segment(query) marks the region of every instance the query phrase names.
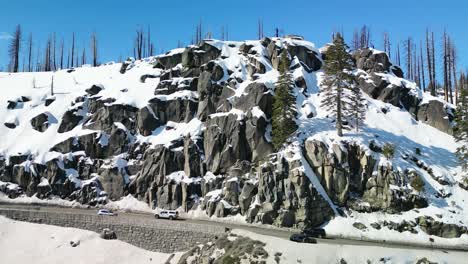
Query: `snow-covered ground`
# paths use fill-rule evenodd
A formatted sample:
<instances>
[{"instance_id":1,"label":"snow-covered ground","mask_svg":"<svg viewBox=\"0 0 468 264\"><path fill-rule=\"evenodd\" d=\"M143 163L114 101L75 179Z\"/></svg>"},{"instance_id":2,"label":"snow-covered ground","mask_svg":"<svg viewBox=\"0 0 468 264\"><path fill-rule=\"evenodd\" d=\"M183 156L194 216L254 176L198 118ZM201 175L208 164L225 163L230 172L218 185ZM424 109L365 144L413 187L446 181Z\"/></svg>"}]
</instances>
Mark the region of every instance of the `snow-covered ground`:
<instances>
[{"instance_id":1,"label":"snow-covered ground","mask_svg":"<svg viewBox=\"0 0 468 264\"><path fill-rule=\"evenodd\" d=\"M72 264L77 263L96 264L103 263L165 263L170 258L170 254L146 251L118 240L102 240L97 233L77 229L22 222L16 221L0 216L0 247L1 263L30 263L43 264L68 263ZM290 264L305 263L340 263L341 258L349 264L356 263L402 263L414 263L418 260L425 258L433 262L454 264L465 263L468 253L437 250L412 250L372 246L331 245L325 244L301 244L278 238L256 234L243 230L232 230L235 234L249 237L266 243L265 248L269 255L266 263L276 263L275 256L277 252L281 252L280 263ZM182 253L176 253L169 263L176 263ZM75 247L70 246L71 241L75 242L79 241L79 245Z\"/></svg>"},{"instance_id":2,"label":"snow-covered ground","mask_svg":"<svg viewBox=\"0 0 468 264\"><path fill-rule=\"evenodd\" d=\"M118 240L107 240L101 239L97 233L73 228L68 228L38 224L29 223L16 221L0 216L0 263L19 264L31 263L38 264L60 264L64 263L73 264L79 264L83 263L90 264L104 264L113 263L117 264L138 263L150 263L163 264L169 259L170 254L147 251ZM70 246L71 241L75 242L79 241L79 245L75 247ZM175 263L180 253L171 260L171 263Z\"/></svg>"},{"instance_id":3,"label":"snow-covered ground","mask_svg":"<svg viewBox=\"0 0 468 264\"><path fill-rule=\"evenodd\" d=\"M269 254L267 263L275 263L275 253L280 252L281 254L279 263L285 264L310 263L341 263L340 260L345 260L347 264L378 263L414 263L418 260L425 258L433 262L440 263L460 264L465 263L468 257L468 253L464 252L450 252L438 250L430 250L400 249L376 246L343 245L323 244L307 244L297 243L278 238L267 236L257 234L243 230L232 230L236 234L249 237L266 243L265 248Z\"/></svg>"}]
</instances>

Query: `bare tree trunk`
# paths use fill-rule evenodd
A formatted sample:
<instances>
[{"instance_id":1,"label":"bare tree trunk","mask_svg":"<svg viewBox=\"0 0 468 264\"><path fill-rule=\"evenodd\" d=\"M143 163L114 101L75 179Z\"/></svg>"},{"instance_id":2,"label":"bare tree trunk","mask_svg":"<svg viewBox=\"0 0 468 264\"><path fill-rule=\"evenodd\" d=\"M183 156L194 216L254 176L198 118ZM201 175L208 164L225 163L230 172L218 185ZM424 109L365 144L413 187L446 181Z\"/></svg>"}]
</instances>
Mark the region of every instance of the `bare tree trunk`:
<instances>
[{"instance_id":1,"label":"bare tree trunk","mask_svg":"<svg viewBox=\"0 0 468 264\"><path fill-rule=\"evenodd\" d=\"M73 68L75 66L74 63L75 59L74 61L75 51L75 34L73 31L72 40L71 56L71 67Z\"/></svg>"},{"instance_id":2,"label":"bare tree trunk","mask_svg":"<svg viewBox=\"0 0 468 264\"><path fill-rule=\"evenodd\" d=\"M69 48L68 53L67 64L67 68L70 68L70 64L71 60L70 55L71 57L71 52Z\"/></svg>"},{"instance_id":3,"label":"bare tree trunk","mask_svg":"<svg viewBox=\"0 0 468 264\"><path fill-rule=\"evenodd\" d=\"M54 75L52 75L51 80L51 87L50 85L51 91L51 96L55 95L54 94Z\"/></svg>"},{"instance_id":4,"label":"bare tree trunk","mask_svg":"<svg viewBox=\"0 0 468 264\"><path fill-rule=\"evenodd\" d=\"M82 53L82 57L81 64L82 66L86 64L86 52L84 47Z\"/></svg>"},{"instance_id":5,"label":"bare tree trunk","mask_svg":"<svg viewBox=\"0 0 468 264\"><path fill-rule=\"evenodd\" d=\"M9 67L11 72L18 72L19 68L19 56L21 45L21 41L22 35L21 26L18 24L13 35L13 38L11 39L9 49L10 63Z\"/></svg>"},{"instance_id":6,"label":"bare tree trunk","mask_svg":"<svg viewBox=\"0 0 468 264\"><path fill-rule=\"evenodd\" d=\"M448 71L447 50L447 36L446 31L444 31L443 38L443 49L444 47L443 53L443 57L444 81L444 100L447 101L448 101L448 75L447 77Z\"/></svg>"},{"instance_id":7,"label":"bare tree trunk","mask_svg":"<svg viewBox=\"0 0 468 264\"><path fill-rule=\"evenodd\" d=\"M56 59L56 34L54 31L53 36L53 50L52 54L53 68L54 72L57 68Z\"/></svg>"},{"instance_id":8,"label":"bare tree trunk","mask_svg":"<svg viewBox=\"0 0 468 264\"><path fill-rule=\"evenodd\" d=\"M260 19L258 19L258 30L257 35L258 33L258 39L262 39L264 37L263 30L263 21Z\"/></svg>"},{"instance_id":9,"label":"bare tree trunk","mask_svg":"<svg viewBox=\"0 0 468 264\"><path fill-rule=\"evenodd\" d=\"M360 47L359 33L357 29L355 29L353 36L353 48L354 50L358 50Z\"/></svg>"},{"instance_id":10,"label":"bare tree trunk","mask_svg":"<svg viewBox=\"0 0 468 264\"><path fill-rule=\"evenodd\" d=\"M52 42L50 35L49 38L47 41L45 48L44 61L43 66L44 64L44 71L51 71L51 49L52 51L51 44L52 46L51 42Z\"/></svg>"},{"instance_id":11,"label":"bare tree trunk","mask_svg":"<svg viewBox=\"0 0 468 264\"><path fill-rule=\"evenodd\" d=\"M144 37L144 33L142 29L141 28L136 31L135 45L136 55L136 59L141 60L143 56Z\"/></svg>"},{"instance_id":12,"label":"bare tree trunk","mask_svg":"<svg viewBox=\"0 0 468 264\"><path fill-rule=\"evenodd\" d=\"M32 72L32 56L33 56L32 52L33 46L33 42L32 33L30 33L28 43L28 71L31 72Z\"/></svg>"},{"instance_id":13,"label":"bare tree trunk","mask_svg":"<svg viewBox=\"0 0 468 264\"><path fill-rule=\"evenodd\" d=\"M457 100L458 96L458 88L457 79L456 62L457 62L456 57L456 50L455 45L456 44L452 43L452 49L451 47L452 54L451 59L452 57L452 70L454 82L455 94L455 104L459 103L458 102Z\"/></svg>"},{"instance_id":14,"label":"bare tree trunk","mask_svg":"<svg viewBox=\"0 0 468 264\"><path fill-rule=\"evenodd\" d=\"M388 32L384 32L384 49L385 53L387 53L389 58L391 58L391 49L389 36Z\"/></svg>"},{"instance_id":15,"label":"bare tree trunk","mask_svg":"<svg viewBox=\"0 0 468 264\"><path fill-rule=\"evenodd\" d=\"M398 42L397 46L397 50L396 59L398 65L401 66L401 62L400 51L400 45Z\"/></svg>"},{"instance_id":16,"label":"bare tree trunk","mask_svg":"<svg viewBox=\"0 0 468 264\"><path fill-rule=\"evenodd\" d=\"M420 62L421 68L420 70L422 82L423 91L425 92L426 90L425 74L424 57L422 40L420 43Z\"/></svg>"},{"instance_id":17,"label":"bare tree trunk","mask_svg":"<svg viewBox=\"0 0 468 264\"><path fill-rule=\"evenodd\" d=\"M63 69L64 55L64 42L63 37L61 43L60 58L60 69Z\"/></svg>"},{"instance_id":18,"label":"bare tree trunk","mask_svg":"<svg viewBox=\"0 0 468 264\"><path fill-rule=\"evenodd\" d=\"M41 58L40 50L40 46L38 43L37 47L38 45L37 49L36 62L36 71L41 71L42 65L41 67L40 56Z\"/></svg>"},{"instance_id":19,"label":"bare tree trunk","mask_svg":"<svg viewBox=\"0 0 468 264\"><path fill-rule=\"evenodd\" d=\"M91 38L91 44L93 67L96 67L98 64L98 50L97 37L95 32L93 32Z\"/></svg>"},{"instance_id":20,"label":"bare tree trunk","mask_svg":"<svg viewBox=\"0 0 468 264\"><path fill-rule=\"evenodd\" d=\"M414 79L412 75L412 59L411 42L411 38L408 38L406 41L406 67L407 75L406 77L411 80L415 80Z\"/></svg>"},{"instance_id":21,"label":"bare tree trunk","mask_svg":"<svg viewBox=\"0 0 468 264\"><path fill-rule=\"evenodd\" d=\"M434 82L432 78L432 63L431 48L429 38L429 32L427 28L426 31L426 44L427 58L429 82L429 89L432 96L435 96L435 89Z\"/></svg>"},{"instance_id":22,"label":"bare tree trunk","mask_svg":"<svg viewBox=\"0 0 468 264\"><path fill-rule=\"evenodd\" d=\"M150 27L148 24L147 39L147 54L148 58L150 56L152 56L151 49L151 40Z\"/></svg>"},{"instance_id":23,"label":"bare tree trunk","mask_svg":"<svg viewBox=\"0 0 468 264\"><path fill-rule=\"evenodd\" d=\"M433 85L433 89L434 97L436 94L437 83L436 76L436 72L435 55L435 46L434 42L435 42L434 36L434 32L431 32L432 36L431 38L432 46L432 50L431 54L432 58L432 75Z\"/></svg>"}]
</instances>

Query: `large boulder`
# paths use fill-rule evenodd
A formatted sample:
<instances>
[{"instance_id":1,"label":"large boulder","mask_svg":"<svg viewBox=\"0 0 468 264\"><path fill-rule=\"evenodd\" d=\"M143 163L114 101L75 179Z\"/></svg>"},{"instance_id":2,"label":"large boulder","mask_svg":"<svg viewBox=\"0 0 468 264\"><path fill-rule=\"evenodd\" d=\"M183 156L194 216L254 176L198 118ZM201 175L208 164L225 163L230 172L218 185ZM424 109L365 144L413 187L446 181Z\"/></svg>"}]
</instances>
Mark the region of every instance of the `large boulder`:
<instances>
[{"instance_id":1,"label":"large boulder","mask_svg":"<svg viewBox=\"0 0 468 264\"><path fill-rule=\"evenodd\" d=\"M445 238L457 238L464 234L468 234L468 230L467 227L454 224L449 224L437 221L435 221L432 217L428 216L421 216L415 219L415 220L423 231L428 234L437 236Z\"/></svg>"},{"instance_id":2,"label":"large boulder","mask_svg":"<svg viewBox=\"0 0 468 264\"><path fill-rule=\"evenodd\" d=\"M198 46L192 47L185 50L182 55L182 65L185 67L191 68L195 67L199 67L208 62L217 58L221 55L221 51L217 48L209 43L209 41L202 41Z\"/></svg>"},{"instance_id":3,"label":"large boulder","mask_svg":"<svg viewBox=\"0 0 468 264\"><path fill-rule=\"evenodd\" d=\"M241 96L233 98L233 106L234 108L242 110L246 112L256 106L262 111L264 112L267 118L271 118L272 111L273 97L271 90L266 87L264 83L251 83L245 88L244 92Z\"/></svg>"},{"instance_id":4,"label":"large boulder","mask_svg":"<svg viewBox=\"0 0 468 264\"><path fill-rule=\"evenodd\" d=\"M183 171L185 163L184 160L184 154L179 151L175 151L162 145L158 145L153 148L148 149L143 156L143 164L141 169L136 176L130 183L129 188L130 193L134 194L138 198L147 202L152 205L157 202L157 195L158 189L166 184L166 175L179 171Z\"/></svg>"},{"instance_id":5,"label":"large boulder","mask_svg":"<svg viewBox=\"0 0 468 264\"><path fill-rule=\"evenodd\" d=\"M138 109L132 106L128 105L116 104L111 105L102 107L94 113L84 127L88 129L109 131L113 127L114 122L118 122L123 124L127 129L131 130L135 128L136 113L138 112Z\"/></svg>"},{"instance_id":6,"label":"large boulder","mask_svg":"<svg viewBox=\"0 0 468 264\"><path fill-rule=\"evenodd\" d=\"M221 85L214 83L212 79L212 73L205 71L200 74L197 85L197 90L199 98L198 108L197 113L197 118L204 122L207 119L209 115L218 112L226 112L231 109L231 105L228 99L229 98L234 95L233 89L227 85Z\"/></svg>"},{"instance_id":7,"label":"large boulder","mask_svg":"<svg viewBox=\"0 0 468 264\"><path fill-rule=\"evenodd\" d=\"M239 201L240 211L242 215L246 214L249 208L253 201L253 199L257 193L258 189L256 185L252 182L250 181L246 181L248 182L245 182L241 192L239 196Z\"/></svg>"},{"instance_id":8,"label":"large boulder","mask_svg":"<svg viewBox=\"0 0 468 264\"><path fill-rule=\"evenodd\" d=\"M187 98L181 97L170 100L165 100L165 98L160 98L162 99L156 97L150 100L148 106L151 110L154 115L153 117L156 117L160 124L164 124L170 121L178 123L182 122L187 123L195 116L198 104L195 98Z\"/></svg>"},{"instance_id":9,"label":"large boulder","mask_svg":"<svg viewBox=\"0 0 468 264\"><path fill-rule=\"evenodd\" d=\"M77 114L79 110L78 108L74 108L74 109L67 110L62 117L62 119L59 127L58 130L59 133L62 133L70 131L78 125L84 117L80 115Z\"/></svg>"},{"instance_id":10,"label":"large boulder","mask_svg":"<svg viewBox=\"0 0 468 264\"><path fill-rule=\"evenodd\" d=\"M247 140L245 132L245 121L241 119L235 114L227 114L208 118L206 122L206 129L204 132L204 142L205 158L207 169L216 174L226 172L229 167L233 165L238 161L246 160L250 161L252 156L250 147Z\"/></svg>"},{"instance_id":11,"label":"large boulder","mask_svg":"<svg viewBox=\"0 0 468 264\"><path fill-rule=\"evenodd\" d=\"M137 127L140 134L144 136L148 136L151 135L153 130L154 130L161 125L160 121L149 106L145 106L147 107L144 107L138 111L137 120Z\"/></svg>"},{"instance_id":12,"label":"large boulder","mask_svg":"<svg viewBox=\"0 0 468 264\"><path fill-rule=\"evenodd\" d=\"M92 85L91 87L85 90L88 94L92 96L96 95L101 91L104 89L102 85Z\"/></svg>"},{"instance_id":13,"label":"large boulder","mask_svg":"<svg viewBox=\"0 0 468 264\"><path fill-rule=\"evenodd\" d=\"M321 55L315 51L308 48L304 46L298 45L287 45L287 49L292 58L296 56L303 65L304 66L305 64L305 68L307 72L318 71L322 66Z\"/></svg>"},{"instance_id":14,"label":"large boulder","mask_svg":"<svg viewBox=\"0 0 468 264\"><path fill-rule=\"evenodd\" d=\"M38 115L33 118L32 118L30 122L33 128L34 129L40 132L44 132L50 125L50 124L57 123L57 119L51 114L47 112L46 112Z\"/></svg>"},{"instance_id":15,"label":"large boulder","mask_svg":"<svg viewBox=\"0 0 468 264\"><path fill-rule=\"evenodd\" d=\"M167 70L167 69L171 69L177 65L182 62L182 53L180 52L174 52L176 53L170 52L168 52L164 55L158 56L157 59L157 64L162 65L163 68Z\"/></svg>"},{"instance_id":16,"label":"large boulder","mask_svg":"<svg viewBox=\"0 0 468 264\"><path fill-rule=\"evenodd\" d=\"M366 48L367 49L362 49L355 51L353 55L356 60L356 64L358 68L363 70L367 72L390 72L390 68L392 65L386 53L372 49Z\"/></svg>"},{"instance_id":17,"label":"large boulder","mask_svg":"<svg viewBox=\"0 0 468 264\"><path fill-rule=\"evenodd\" d=\"M420 105L417 114L417 119L444 132L449 134L453 133L452 123L454 116L451 108L446 107L446 104L438 100L432 100L428 102Z\"/></svg>"},{"instance_id":18,"label":"large boulder","mask_svg":"<svg viewBox=\"0 0 468 264\"><path fill-rule=\"evenodd\" d=\"M79 151L83 151L91 158L107 158L107 148L109 141L109 135L102 133L97 132L75 137L71 137L57 144L50 150L62 153L66 153Z\"/></svg>"},{"instance_id":19,"label":"large boulder","mask_svg":"<svg viewBox=\"0 0 468 264\"><path fill-rule=\"evenodd\" d=\"M98 172L99 176L99 180L102 185L103 189L107 194L109 199L114 201L120 199L124 195L124 191L126 187L126 182L125 178L128 177L124 169L116 167L101 167Z\"/></svg>"}]
</instances>

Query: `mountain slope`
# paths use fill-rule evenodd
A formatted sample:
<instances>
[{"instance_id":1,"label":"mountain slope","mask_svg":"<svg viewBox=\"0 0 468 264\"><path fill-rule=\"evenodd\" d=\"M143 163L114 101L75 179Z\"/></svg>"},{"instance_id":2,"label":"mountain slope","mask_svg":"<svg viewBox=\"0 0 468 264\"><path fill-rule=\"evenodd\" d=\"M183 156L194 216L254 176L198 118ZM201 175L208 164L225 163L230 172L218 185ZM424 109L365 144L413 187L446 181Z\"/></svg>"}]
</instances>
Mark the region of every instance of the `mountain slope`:
<instances>
[{"instance_id":1,"label":"mountain slope","mask_svg":"<svg viewBox=\"0 0 468 264\"><path fill-rule=\"evenodd\" d=\"M429 234L441 237L438 243L466 243L468 213L466 209L467 183L453 153L457 146L451 134L453 106L423 92L413 83L403 79L401 69L391 63L385 53L371 49L354 52L357 79L366 96L367 106L366 120L361 132L345 131L343 138L336 135L333 121L320 107L320 82L324 74L320 71L327 48L316 49L313 44L298 37L289 37L240 42L207 40L199 44L140 61L129 60L123 63L111 63L94 68L84 67L52 73L0 73L0 87L6 87L0 97L0 175L0 190L15 198L23 193L46 199L56 196L92 205L118 199L130 194L154 207L205 211L207 215L221 217L240 214L248 221L290 227L307 227L325 224L328 232L376 238L390 235L396 240L411 232L420 234L420 242L428 241ZM271 144L271 111L280 52L287 48L295 81L298 132L290 138L288 147L275 154ZM395 144L394 157L385 157L381 150L385 143Z\"/></svg>"}]
</instances>

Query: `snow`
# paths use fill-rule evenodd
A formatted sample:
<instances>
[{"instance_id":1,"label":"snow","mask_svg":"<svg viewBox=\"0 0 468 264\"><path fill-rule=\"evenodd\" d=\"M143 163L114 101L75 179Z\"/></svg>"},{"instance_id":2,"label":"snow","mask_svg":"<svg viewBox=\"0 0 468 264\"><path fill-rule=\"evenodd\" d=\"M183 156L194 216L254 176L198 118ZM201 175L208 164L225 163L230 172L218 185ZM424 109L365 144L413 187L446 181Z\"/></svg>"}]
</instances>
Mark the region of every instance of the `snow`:
<instances>
[{"instance_id":1,"label":"snow","mask_svg":"<svg viewBox=\"0 0 468 264\"><path fill-rule=\"evenodd\" d=\"M340 259L344 259L346 263L353 264L370 263L382 263L382 258L387 263L416 263L416 261L425 257L431 261L439 263L465 263L467 255L465 252L445 251L435 250L403 249L388 247L353 245L325 244L321 243L315 244L298 243L274 237L266 236L239 229L234 229L233 233L251 238L266 243L265 249L268 253L267 263L277 263L275 260L275 253L281 252L280 263L290 264L305 263L340 263Z\"/></svg>"},{"instance_id":2,"label":"snow","mask_svg":"<svg viewBox=\"0 0 468 264\"><path fill-rule=\"evenodd\" d=\"M101 239L97 233L73 228L68 228L23 222L19 222L0 216L0 243L2 263L33 263L37 264L64 263L65 259L67 263L72 264L85 263L102 264L111 262L117 264L122 263L166 263L171 254L147 251L118 240L107 240ZM169 263L176 263L181 254L179 252ZM70 246L70 241L80 242L78 246L74 247Z\"/></svg>"},{"instance_id":3,"label":"snow","mask_svg":"<svg viewBox=\"0 0 468 264\"><path fill-rule=\"evenodd\" d=\"M267 119L265 114L258 106L254 106L251 111L253 116L257 118L261 118L262 116L265 120Z\"/></svg>"},{"instance_id":4,"label":"snow","mask_svg":"<svg viewBox=\"0 0 468 264\"><path fill-rule=\"evenodd\" d=\"M189 178L188 175L187 177L184 171L176 171L166 176L166 178L169 182L170 181L177 183L181 183L181 182L189 184L194 183L200 182L201 180L201 178L197 177L193 177Z\"/></svg>"},{"instance_id":5,"label":"snow","mask_svg":"<svg viewBox=\"0 0 468 264\"><path fill-rule=\"evenodd\" d=\"M70 201L61 199L58 197L51 197L48 199L41 199L34 195L30 197L23 195L17 198L13 199L11 199L1 192L0 193L0 202L6 203L21 204L36 204L51 205L69 207L86 207L75 201ZM13 184L12 188L16 186L14 185ZM0 182L1 186L2 182ZM17 184L16 187L18 187Z\"/></svg>"},{"instance_id":6,"label":"snow","mask_svg":"<svg viewBox=\"0 0 468 264\"><path fill-rule=\"evenodd\" d=\"M432 206L417 210L413 210L403 213L403 215L388 214L380 212L370 213L365 213L353 212L347 217L340 217L336 218L326 225L325 229L328 235L336 237L340 237L351 238L359 240L377 241L378 242L384 241L398 243L419 245L428 244L439 247L455 248L464 249L468 248L468 235L464 234L459 238L454 239L428 235L418 227L414 228L418 231L417 235L407 231L401 233L383 226L380 230L374 229L369 225L372 223L387 221L391 221L399 223L403 220L412 221L416 218L423 215L434 215L438 210ZM367 230L363 231L359 230L351 225L357 221L367 226ZM434 220L440 220L437 216ZM429 242L431 238L435 242ZM454 222L452 217L452 221L445 222Z\"/></svg>"},{"instance_id":7,"label":"snow","mask_svg":"<svg viewBox=\"0 0 468 264\"><path fill-rule=\"evenodd\" d=\"M154 210L151 209L148 204L142 201L140 201L131 195L130 194L126 196L117 201L111 201L103 206L103 207L117 211L126 211L139 212L154 213Z\"/></svg>"}]
</instances>

